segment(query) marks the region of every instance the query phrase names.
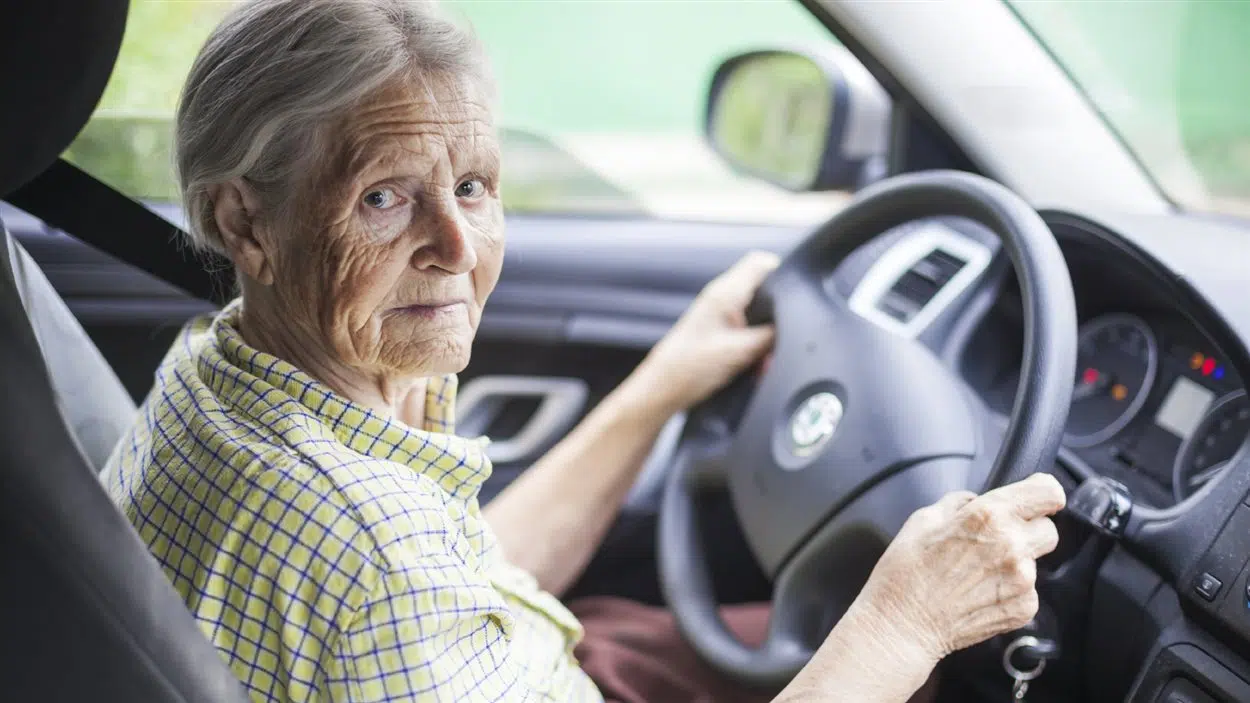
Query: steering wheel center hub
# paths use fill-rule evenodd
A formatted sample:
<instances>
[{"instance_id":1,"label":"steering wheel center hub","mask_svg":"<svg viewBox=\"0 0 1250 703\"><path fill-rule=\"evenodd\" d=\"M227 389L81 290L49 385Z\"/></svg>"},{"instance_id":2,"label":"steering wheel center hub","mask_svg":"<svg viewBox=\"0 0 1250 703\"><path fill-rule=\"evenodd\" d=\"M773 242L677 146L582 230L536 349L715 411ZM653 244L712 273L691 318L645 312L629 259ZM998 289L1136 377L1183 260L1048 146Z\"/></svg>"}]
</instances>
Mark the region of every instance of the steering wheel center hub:
<instances>
[{"instance_id":1,"label":"steering wheel center hub","mask_svg":"<svg viewBox=\"0 0 1250 703\"><path fill-rule=\"evenodd\" d=\"M809 458L822 450L836 432L841 422L844 412L843 404L836 394L828 391L821 391L811 395L801 402L791 416L788 424L789 450L795 457L802 459Z\"/></svg>"}]
</instances>

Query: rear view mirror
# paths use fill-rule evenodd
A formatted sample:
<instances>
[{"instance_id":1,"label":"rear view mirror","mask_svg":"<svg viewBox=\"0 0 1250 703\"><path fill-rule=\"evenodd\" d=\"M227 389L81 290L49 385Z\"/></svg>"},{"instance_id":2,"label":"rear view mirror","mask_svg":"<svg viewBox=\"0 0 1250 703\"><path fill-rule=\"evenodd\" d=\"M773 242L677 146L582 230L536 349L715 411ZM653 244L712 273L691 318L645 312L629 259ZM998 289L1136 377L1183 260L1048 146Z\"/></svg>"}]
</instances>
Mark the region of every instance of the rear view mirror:
<instances>
[{"instance_id":1,"label":"rear view mirror","mask_svg":"<svg viewBox=\"0 0 1250 703\"><path fill-rule=\"evenodd\" d=\"M712 148L735 169L793 191L852 190L884 175L891 102L885 92L849 52L835 46L817 52L757 51L735 56L722 63L713 76L708 97L705 129Z\"/></svg>"}]
</instances>

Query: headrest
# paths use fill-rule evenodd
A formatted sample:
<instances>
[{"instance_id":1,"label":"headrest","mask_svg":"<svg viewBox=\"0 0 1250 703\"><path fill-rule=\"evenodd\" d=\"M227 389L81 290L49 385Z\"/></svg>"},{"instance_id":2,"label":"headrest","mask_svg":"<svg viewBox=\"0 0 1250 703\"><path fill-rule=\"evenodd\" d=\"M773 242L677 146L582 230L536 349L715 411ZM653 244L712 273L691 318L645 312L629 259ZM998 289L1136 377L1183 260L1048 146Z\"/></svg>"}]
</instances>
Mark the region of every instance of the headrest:
<instances>
[{"instance_id":1,"label":"headrest","mask_svg":"<svg viewBox=\"0 0 1250 703\"><path fill-rule=\"evenodd\" d=\"M104 90L117 57L125 28L129 0L4 0L0 5L0 198L44 171L69 146L91 115Z\"/></svg>"}]
</instances>

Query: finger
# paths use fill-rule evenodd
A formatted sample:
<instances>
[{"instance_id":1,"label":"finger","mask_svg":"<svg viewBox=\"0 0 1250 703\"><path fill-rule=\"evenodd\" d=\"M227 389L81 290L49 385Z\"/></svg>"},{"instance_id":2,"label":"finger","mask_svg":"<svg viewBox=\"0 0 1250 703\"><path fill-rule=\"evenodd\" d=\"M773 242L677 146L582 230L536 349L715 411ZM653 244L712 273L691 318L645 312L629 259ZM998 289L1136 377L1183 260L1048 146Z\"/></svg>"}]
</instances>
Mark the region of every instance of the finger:
<instances>
[{"instance_id":1,"label":"finger","mask_svg":"<svg viewBox=\"0 0 1250 703\"><path fill-rule=\"evenodd\" d=\"M1038 518L1025 523L1023 539L1026 553L1035 559L1051 552L1058 546L1059 536L1055 523L1050 518Z\"/></svg>"},{"instance_id":2,"label":"finger","mask_svg":"<svg viewBox=\"0 0 1250 703\"><path fill-rule=\"evenodd\" d=\"M745 307L763 282L780 264L780 259L775 253L764 251L753 251L748 253L715 280L713 287L717 294L735 307Z\"/></svg>"},{"instance_id":3,"label":"finger","mask_svg":"<svg viewBox=\"0 0 1250 703\"><path fill-rule=\"evenodd\" d=\"M1011 505L1014 514L1023 519L1028 520L1056 513L1066 505L1066 496L1063 488L1055 478L1049 474L1037 473L1021 481L989 491L985 496L1005 501Z\"/></svg>"},{"instance_id":4,"label":"finger","mask_svg":"<svg viewBox=\"0 0 1250 703\"><path fill-rule=\"evenodd\" d=\"M779 266L781 262L780 256L773 252L764 250L751 250L744 255L729 269L732 271L736 270L757 271L762 273L761 278Z\"/></svg>"},{"instance_id":5,"label":"finger","mask_svg":"<svg viewBox=\"0 0 1250 703\"><path fill-rule=\"evenodd\" d=\"M765 356L773 347L775 336L775 329L770 325L759 326L730 330L725 334L726 343L731 346L733 350L731 356L737 361L735 371L739 371Z\"/></svg>"},{"instance_id":6,"label":"finger","mask_svg":"<svg viewBox=\"0 0 1250 703\"><path fill-rule=\"evenodd\" d=\"M761 376L765 375L769 371L773 358L773 354L771 352L765 353L759 364L758 373ZM773 342L770 339L770 351Z\"/></svg>"},{"instance_id":7,"label":"finger","mask_svg":"<svg viewBox=\"0 0 1250 703\"><path fill-rule=\"evenodd\" d=\"M959 491L954 491L946 494L934 504L934 507L948 514L954 513L975 499L977 495L970 491L963 490Z\"/></svg>"}]
</instances>

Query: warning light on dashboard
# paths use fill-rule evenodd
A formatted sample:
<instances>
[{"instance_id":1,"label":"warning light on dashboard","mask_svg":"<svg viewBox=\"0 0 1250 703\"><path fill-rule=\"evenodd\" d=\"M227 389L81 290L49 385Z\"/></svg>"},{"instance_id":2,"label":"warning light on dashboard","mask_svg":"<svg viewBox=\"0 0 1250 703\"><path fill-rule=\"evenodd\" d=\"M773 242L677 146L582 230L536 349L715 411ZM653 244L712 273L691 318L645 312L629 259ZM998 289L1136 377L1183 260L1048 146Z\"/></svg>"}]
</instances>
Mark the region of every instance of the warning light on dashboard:
<instances>
[{"instance_id":1,"label":"warning light on dashboard","mask_svg":"<svg viewBox=\"0 0 1250 703\"><path fill-rule=\"evenodd\" d=\"M1114 400L1118 401L1122 401L1126 399L1128 395L1128 389L1122 384L1115 384L1111 390L1111 394Z\"/></svg>"},{"instance_id":2,"label":"warning light on dashboard","mask_svg":"<svg viewBox=\"0 0 1250 703\"><path fill-rule=\"evenodd\" d=\"M1213 374L1213 377L1218 380L1224 378L1225 372L1225 368L1221 366L1216 368Z\"/></svg>"},{"instance_id":3,"label":"warning light on dashboard","mask_svg":"<svg viewBox=\"0 0 1250 703\"><path fill-rule=\"evenodd\" d=\"M1201 352L1196 352L1191 356L1190 365L1193 370L1198 370L1204 365L1205 357Z\"/></svg>"},{"instance_id":4,"label":"warning light on dashboard","mask_svg":"<svg viewBox=\"0 0 1250 703\"><path fill-rule=\"evenodd\" d=\"M1207 357L1202 365L1202 372L1204 376L1210 376L1215 371L1216 365L1215 358Z\"/></svg>"}]
</instances>

